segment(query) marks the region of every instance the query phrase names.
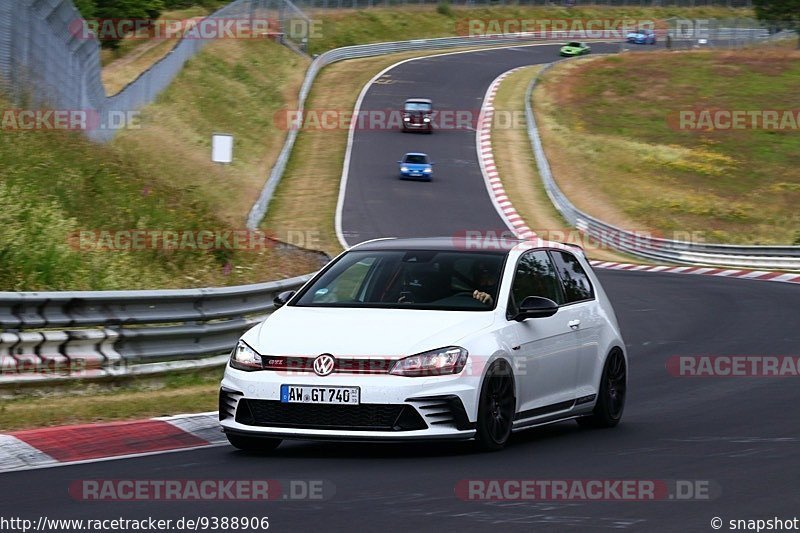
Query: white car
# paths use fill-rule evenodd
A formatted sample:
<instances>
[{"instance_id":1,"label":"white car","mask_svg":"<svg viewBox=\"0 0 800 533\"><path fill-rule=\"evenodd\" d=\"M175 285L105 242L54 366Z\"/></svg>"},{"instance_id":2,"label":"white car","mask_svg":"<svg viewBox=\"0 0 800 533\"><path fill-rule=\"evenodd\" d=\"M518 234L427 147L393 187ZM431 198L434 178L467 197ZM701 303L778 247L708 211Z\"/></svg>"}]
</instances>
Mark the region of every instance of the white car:
<instances>
[{"instance_id":1,"label":"white car","mask_svg":"<svg viewBox=\"0 0 800 533\"><path fill-rule=\"evenodd\" d=\"M473 439L481 450L500 450L514 431L573 418L583 426L613 427L622 419L627 383L627 356L613 308L580 248L538 240L482 246L463 238L426 238L422 239L383 239L362 243L339 255L299 291L282 293L274 300L279 308L265 320L245 333L233 350L221 384L219 414L222 427L233 447L254 451L274 450L284 439L379 440L432 439Z\"/></svg>"}]
</instances>

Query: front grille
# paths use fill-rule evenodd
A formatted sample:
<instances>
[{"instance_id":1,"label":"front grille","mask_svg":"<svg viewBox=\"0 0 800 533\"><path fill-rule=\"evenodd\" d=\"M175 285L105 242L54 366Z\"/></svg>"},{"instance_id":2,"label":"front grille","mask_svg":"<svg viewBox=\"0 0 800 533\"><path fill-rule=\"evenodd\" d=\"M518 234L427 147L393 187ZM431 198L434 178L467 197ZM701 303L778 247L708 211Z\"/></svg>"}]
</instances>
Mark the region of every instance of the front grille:
<instances>
[{"instance_id":1,"label":"front grille","mask_svg":"<svg viewBox=\"0 0 800 533\"><path fill-rule=\"evenodd\" d=\"M365 431L406 431L426 429L427 426L420 415L412 406L399 404L380 404L338 405L287 403L271 400L242 399L239 403L236 413L236 421L245 425L305 429L323 429Z\"/></svg>"}]
</instances>

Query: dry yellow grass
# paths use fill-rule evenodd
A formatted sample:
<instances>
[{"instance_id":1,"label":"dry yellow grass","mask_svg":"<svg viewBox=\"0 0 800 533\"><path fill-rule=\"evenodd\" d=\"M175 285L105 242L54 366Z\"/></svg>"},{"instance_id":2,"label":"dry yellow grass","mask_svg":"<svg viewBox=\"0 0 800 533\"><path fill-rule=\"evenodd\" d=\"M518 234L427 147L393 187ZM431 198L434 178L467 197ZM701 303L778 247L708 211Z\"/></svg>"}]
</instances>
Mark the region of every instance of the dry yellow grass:
<instances>
[{"instance_id":1,"label":"dry yellow grass","mask_svg":"<svg viewBox=\"0 0 800 533\"><path fill-rule=\"evenodd\" d=\"M776 130L761 126L695 130L680 128L674 118L680 110L793 110L800 84L799 52L791 48L756 47L743 50L635 53L593 58L563 64L549 72L534 97L546 152L559 185L580 209L615 225L674 238L738 244L800 244L800 218L798 214L798 142L795 129Z\"/></svg>"}]
</instances>

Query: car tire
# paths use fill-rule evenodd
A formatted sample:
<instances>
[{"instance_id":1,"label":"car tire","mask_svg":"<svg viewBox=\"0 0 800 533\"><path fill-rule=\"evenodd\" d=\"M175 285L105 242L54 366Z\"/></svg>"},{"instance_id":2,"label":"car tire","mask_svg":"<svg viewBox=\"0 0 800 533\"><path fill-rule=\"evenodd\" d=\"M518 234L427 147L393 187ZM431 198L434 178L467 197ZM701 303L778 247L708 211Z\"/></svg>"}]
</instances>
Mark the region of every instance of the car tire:
<instances>
[{"instance_id":1,"label":"car tire","mask_svg":"<svg viewBox=\"0 0 800 533\"><path fill-rule=\"evenodd\" d=\"M282 439L276 438L269 438L253 437L226 433L226 437L231 445L240 450L250 452L271 452L278 448L282 441Z\"/></svg>"},{"instance_id":2,"label":"car tire","mask_svg":"<svg viewBox=\"0 0 800 533\"><path fill-rule=\"evenodd\" d=\"M611 428L619 424L624 410L627 384L626 379L627 370L624 356L621 350L615 349L610 353L605 362L597 400L592 414L575 420L581 427L592 428Z\"/></svg>"},{"instance_id":3,"label":"car tire","mask_svg":"<svg viewBox=\"0 0 800 533\"><path fill-rule=\"evenodd\" d=\"M514 381L510 367L505 361L501 360L491 366L484 379L479 399L478 413L475 442L476 448L481 452L498 451L505 446L510 436L516 407L516 399L514 393Z\"/></svg>"}]
</instances>

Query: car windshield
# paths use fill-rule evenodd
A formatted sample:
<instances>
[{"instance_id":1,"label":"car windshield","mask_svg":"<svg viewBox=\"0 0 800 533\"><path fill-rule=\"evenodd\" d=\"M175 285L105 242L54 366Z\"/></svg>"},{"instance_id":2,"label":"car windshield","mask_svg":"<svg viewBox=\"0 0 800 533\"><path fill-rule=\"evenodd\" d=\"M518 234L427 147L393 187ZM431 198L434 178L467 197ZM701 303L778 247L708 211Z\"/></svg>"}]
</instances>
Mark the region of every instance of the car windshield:
<instances>
[{"instance_id":1,"label":"car windshield","mask_svg":"<svg viewBox=\"0 0 800 533\"><path fill-rule=\"evenodd\" d=\"M409 164L427 164L428 162L426 156L421 154L410 154L405 156L404 163Z\"/></svg>"},{"instance_id":2,"label":"car windshield","mask_svg":"<svg viewBox=\"0 0 800 533\"><path fill-rule=\"evenodd\" d=\"M430 112L432 109L432 105L428 103L420 102L405 102L405 111L410 112Z\"/></svg>"},{"instance_id":3,"label":"car windshield","mask_svg":"<svg viewBox=\"0 0 800 533\"><path fill-rule=\"evenodd\" d=\"M578 42L571 42L566 44L566 46L571 47L581 48L582 44Z\"/></svg>"},{"instance_id":4,"label":"car windshield","mask_svg":"<svg viewBox=\"0 0 800 533\"><path fill-rule=\"evenodd\" d=\"M295 305L302 307L326 307L416 309L466 311L485 311L493 308L496 302L506 253L500 252L479 252L451 250L393 250L361 251L355 250L344 255L310 286L304 289ZM485 303L473 297L476 290L487 294L492 297Z\"/></svg>"}]
</instances>

